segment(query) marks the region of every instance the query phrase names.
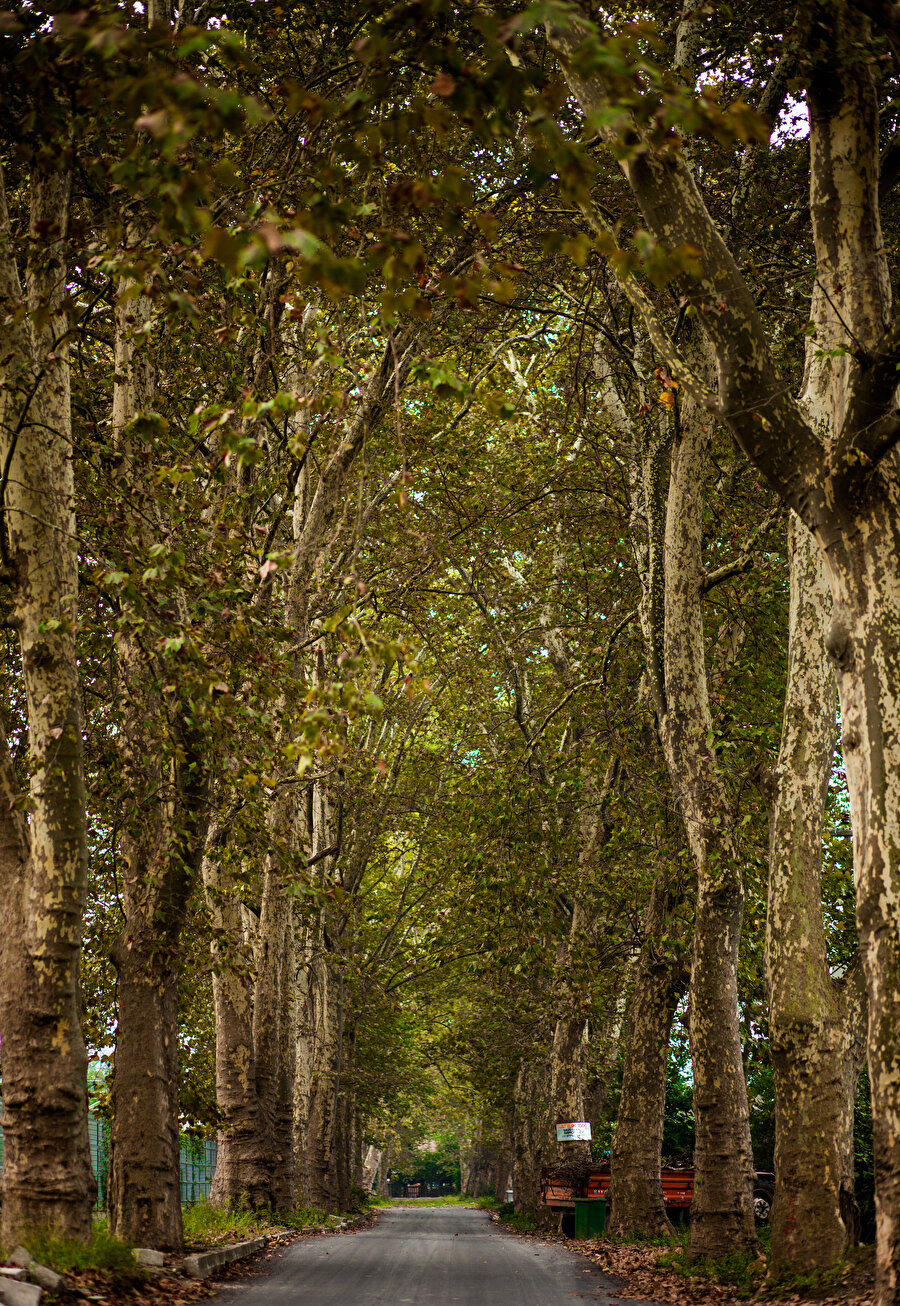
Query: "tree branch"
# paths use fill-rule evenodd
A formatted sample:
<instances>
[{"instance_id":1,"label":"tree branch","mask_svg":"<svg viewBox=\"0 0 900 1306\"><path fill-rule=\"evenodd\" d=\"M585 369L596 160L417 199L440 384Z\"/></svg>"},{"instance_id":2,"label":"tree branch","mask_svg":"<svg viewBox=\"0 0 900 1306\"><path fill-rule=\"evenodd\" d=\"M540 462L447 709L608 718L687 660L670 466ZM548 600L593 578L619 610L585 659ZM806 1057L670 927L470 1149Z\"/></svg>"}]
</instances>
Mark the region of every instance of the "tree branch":
<instances>
[{"instance_id":1,"label":"tree branch","mask_svg":"<svg viewBox=\"0 0 900 1306\"><path fill-rule=\"evenodd\" d=\"M825 514L827 505L820 479L823 447L776 368L753 297L702 198L685 160L675 150L657 151L632 124L625 144L631 146L619 161L649 231L665 250L690 247L694 269L679 272L679 283L713 345L718 373L718 402L710 405L706 391L686 367L660 324L655 310L629 274L617 272L626 293L643 318L652 342L689 394L721 417L744 452L758 466L774 490L813 527ZM599 72L583 74L597 30L582 19L573 19L564 27L551 24L547 30L550 43L559 55L568 82L589 122L600 120L610 101ZM604 139L622 155L620 132L612 126L603 126ZM595 214L594 224L604 226Z\"/></svg>"},{"instance_id":2,"label":"tree branch","mask_svg":"<svg viewBox=\"0 0 900 1306\"><path fill-rule=\"evenodd\" d=\"M707 572L700 586L701 593L705 594L715 587L736 576L743 574L752 569L755 560L754 547L761 538L765 536L774 523L782 516L783 510L780 504L752 531L743 548L736 558L711 572Z\"/></svg>"},{"instance_id":3,"label":"tree branch","mask_svg":"<svg viewBox=\"0 0 900 1306\"><path fill-rule=\"evenodd\" d=\"M836 486L847 494L857 493L868 480L880 461L900 440L900 408L897 403L897 391L900 378L900 316L884 334L875 349L865 357L853 383L844 421L835 443L832 455Z\"/></svg>"}]
</instances>

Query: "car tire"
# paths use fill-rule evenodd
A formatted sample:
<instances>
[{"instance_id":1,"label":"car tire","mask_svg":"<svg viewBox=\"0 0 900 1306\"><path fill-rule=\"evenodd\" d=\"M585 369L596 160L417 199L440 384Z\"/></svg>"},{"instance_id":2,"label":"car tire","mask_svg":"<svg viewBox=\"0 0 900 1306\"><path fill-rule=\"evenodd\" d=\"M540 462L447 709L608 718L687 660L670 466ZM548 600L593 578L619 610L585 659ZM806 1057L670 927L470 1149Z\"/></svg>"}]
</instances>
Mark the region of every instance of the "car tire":
<instances>
[{"instance_id":1,"label":"car tire","mask_svg":"<svg viewBox=\"0 0 900 1306\"><path fill-rule=\"evenodd\" d=\"M774 1186L766 1183L756 1183L753 1189L753 1207L755 1224L759 1226L768 1224L771 1216L771 1210L774 1200Z\"/></svg>"}]
</instances>

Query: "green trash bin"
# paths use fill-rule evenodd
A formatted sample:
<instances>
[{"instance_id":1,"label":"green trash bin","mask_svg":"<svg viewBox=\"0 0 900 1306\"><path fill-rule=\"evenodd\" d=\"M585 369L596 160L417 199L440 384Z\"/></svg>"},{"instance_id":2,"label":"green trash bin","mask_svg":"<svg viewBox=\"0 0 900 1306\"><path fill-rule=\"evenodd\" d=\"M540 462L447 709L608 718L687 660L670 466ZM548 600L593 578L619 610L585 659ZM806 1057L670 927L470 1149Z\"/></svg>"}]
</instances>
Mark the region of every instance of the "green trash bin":
<instances>
[{"instance_id":1,"label":"green trash bin","mask_svg":"<svg viewBox=\"0 0 900 1306\"><path fill-rule=\"evenodd\" d=\"M575 1239L588 1239L602 1236L605 1229L606 1207L606 1200L603 1196L598 1198L574 1198L575 1214Z\"/></svg>"}]
</instances>

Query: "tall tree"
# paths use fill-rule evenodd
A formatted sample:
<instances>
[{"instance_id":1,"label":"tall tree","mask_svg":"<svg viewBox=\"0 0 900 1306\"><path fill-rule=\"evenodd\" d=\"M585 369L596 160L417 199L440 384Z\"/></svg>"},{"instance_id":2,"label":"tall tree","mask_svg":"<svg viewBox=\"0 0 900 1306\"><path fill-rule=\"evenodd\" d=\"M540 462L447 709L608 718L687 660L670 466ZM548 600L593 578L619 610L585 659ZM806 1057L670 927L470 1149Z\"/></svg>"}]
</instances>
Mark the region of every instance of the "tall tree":
<instances>
[{"instance_id":1,"label":"tall tree","mask_svg":"<svg viewBox=\"0 0 900 1306\"><path fill-rule=\"evenodd\" d=\"M28 1227L57 1228L74 1237L88 1237L96 1188L88 1150L86 1056L80 1021L80 962L82 917L86 888L86 833L82 719L76 646L78 584L70 388L70 323L67 292L71 183L71 127L63 96L51 90L41 129L58 146L33 144L20 187L28 217L11 218L0 174L0 281L5 341L0 376L0 571L6 592L5 624L16 632L27 704L27 740L17 740L28 776L21 779L0 724L0 862L4 919L0 937L0 1039L2 1043L4 1157L2 1173L2 1241L13 1244Z\"/></svg>"},{"instance_id":2,"label":"tall tree","mask_svg":"<svg viewBox=\"0 0 900 1306\"><path fill-rule=\"evenodd\" d=\"M857 56L871 38L870 17L856 6L840 3L810 7L804 43L809 52L810 199L817 278L811 313L820 347L832 351L833 371L843 382L832 390L829 428L807 420L778 371L753 298L681 156L630 127L638 152L630 150L620 163L650 234L668 252L691 246L692 262L677 279L709 339L716 366L717 391L714 395L684 362L641 292L631 280L625 286L645 315L656 345L678 379L725 424L774 489L810 528L825 556L834 607L826 642L837 676L853 820L859 929L869 1002L869 1053L876 1155L877 1293L880 1304L900 1298L900 1105L894 1065L900 1029L900 954L890 922L899 874L893 829L900 781L896 741L900 733L900 661L896 651L898 541L896 524L900 474L895 448L900 428L894 402L899 333L891 321L890 284L879 210L878 100L871 61ZM602 114L612 97L596 64L597 35L575 24L554 30L554 37L586 115ZM890 25L893 16L874 8L875 17ZM618 133L606 126L607 139L619 141Z\"/></svg>"},{"instance_id":3,"label":"tall tree","mask_svg":"<svg viewBox=\"0 0 900 1306\"><path fill-rule=\"evenodd\" d=\"M849 1111L844 1068L854 1062L848 1046L853 1003L845 1011L844 981L834 981L828 973L820 882L824 813L836 731L836 692L824 642L830 600L820 551L803 524L793 516L788 530L791 561L791 597L788 681L781 741L776 776L771 848L766 961L770 1001L771 1047L776 1096L775 1170L777 1179L772 1217L771 1273L776 1276L788 1266L800 1270L831 1265L840 1259L852 1234L853 1192L843 1159L853 1141L846 1135L857 1084L851 1082Z\"/></svg>"}]
</instances>

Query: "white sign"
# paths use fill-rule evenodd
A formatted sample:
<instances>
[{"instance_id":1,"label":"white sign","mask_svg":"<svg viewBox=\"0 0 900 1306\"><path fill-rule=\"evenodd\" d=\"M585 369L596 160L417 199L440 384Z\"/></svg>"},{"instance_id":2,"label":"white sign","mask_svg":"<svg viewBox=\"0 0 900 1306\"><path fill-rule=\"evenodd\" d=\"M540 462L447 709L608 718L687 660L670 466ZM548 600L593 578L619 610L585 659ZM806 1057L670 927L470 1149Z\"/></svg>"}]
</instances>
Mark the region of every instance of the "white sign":
<instances>
[{"instance_id":1,"label":"white sign","mask_svg":"<svg viewBox=\"0 0 900 1306\"><path fill-rule=\"evenodd\" d=\"M575 1122L573 1123L557 1124L556 1130L557 1136L557 1142L580 1141L590 1141L592 1137L590 1122Z\"/></svg>"}]
</instances>

